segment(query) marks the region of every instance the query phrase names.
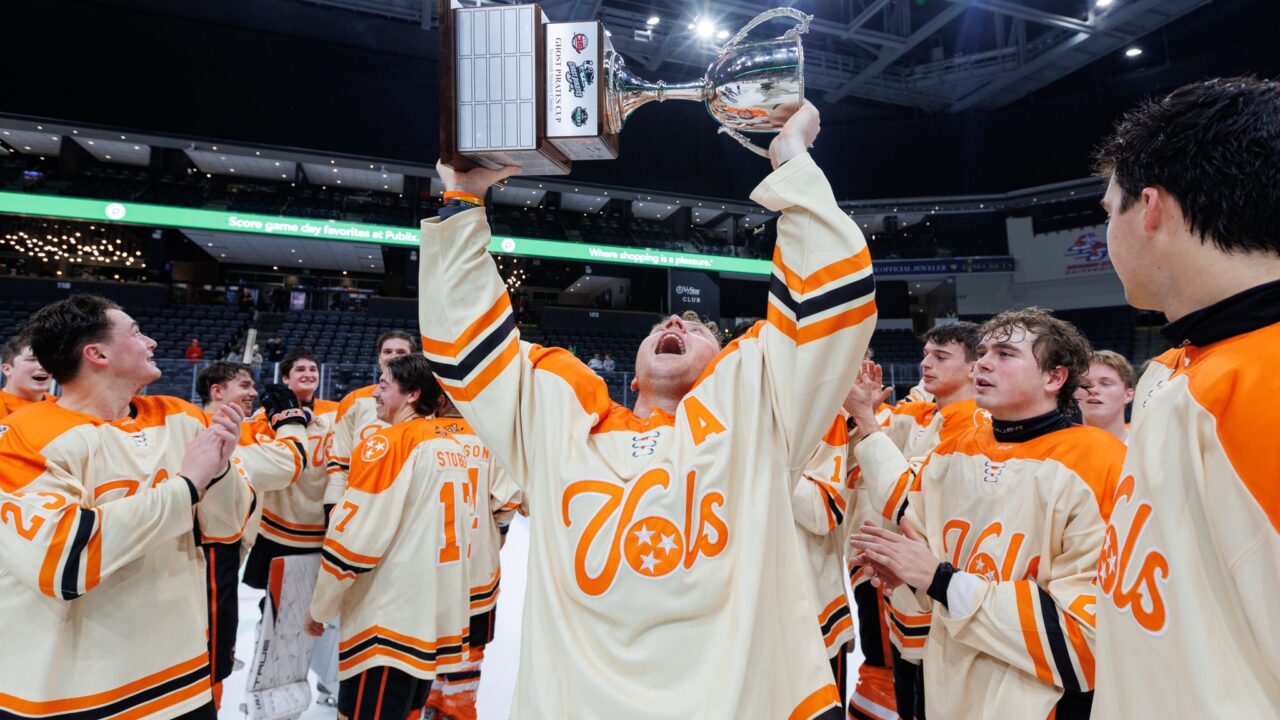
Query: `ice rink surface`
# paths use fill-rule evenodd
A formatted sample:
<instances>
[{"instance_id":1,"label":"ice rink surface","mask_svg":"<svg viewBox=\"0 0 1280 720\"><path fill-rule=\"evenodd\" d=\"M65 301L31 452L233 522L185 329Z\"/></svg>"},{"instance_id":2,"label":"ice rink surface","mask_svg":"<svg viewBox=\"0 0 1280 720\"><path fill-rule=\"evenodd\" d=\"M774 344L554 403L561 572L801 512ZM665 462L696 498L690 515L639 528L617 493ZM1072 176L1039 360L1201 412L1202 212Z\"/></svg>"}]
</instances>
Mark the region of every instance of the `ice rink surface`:
<instances>
[{"instance_id":1,"label":"ice rink surface","mask_svg":"<svg viewBox=\"0 0 1280 720\"><path fill-rule=\"evenodd\" d=\"M497 617L498 623L494 641L486 647L477 707L479 720L501 720L508 717L519 661L519 640L526 583L529 542L529 526L526 518L517 516L512 524L502 551L502 575ZM247 662L253 653L256 627L260 616L258 605L263 593L241 584L239 592L240 602L240 623L237 635L236 657ZM241 707L245 693L247 671L242 669L233 673L225 682L220 720L228 720L244 717ZM313 704L302 716L303 720L332 720L337 716L334 708ZM861 652L856 651L849 656L850 690L862 657Z\"/></svg>"}]
</instances>

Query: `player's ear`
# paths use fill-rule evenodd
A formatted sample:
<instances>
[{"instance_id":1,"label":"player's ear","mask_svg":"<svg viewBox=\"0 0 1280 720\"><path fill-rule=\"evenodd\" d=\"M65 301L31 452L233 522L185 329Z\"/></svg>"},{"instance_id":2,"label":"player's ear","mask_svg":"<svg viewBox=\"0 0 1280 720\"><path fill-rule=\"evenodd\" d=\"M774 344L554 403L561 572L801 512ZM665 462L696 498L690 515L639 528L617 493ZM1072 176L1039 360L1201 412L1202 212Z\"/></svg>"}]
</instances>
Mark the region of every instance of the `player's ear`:
<instances>
[{"instance_id":1,"label":"player's ear","mask_svg":"<svg viewBox=\"0 0 1280 720\"><path fill-rule=\"evenodd\" d=\"M1052 394L1057 394L1061 389L1068 379L1069 373L1068 369L1062 366L1058 366L1046 373L1046 383L1045 387L1046 391Z\"/></svg>"}]
</instances>

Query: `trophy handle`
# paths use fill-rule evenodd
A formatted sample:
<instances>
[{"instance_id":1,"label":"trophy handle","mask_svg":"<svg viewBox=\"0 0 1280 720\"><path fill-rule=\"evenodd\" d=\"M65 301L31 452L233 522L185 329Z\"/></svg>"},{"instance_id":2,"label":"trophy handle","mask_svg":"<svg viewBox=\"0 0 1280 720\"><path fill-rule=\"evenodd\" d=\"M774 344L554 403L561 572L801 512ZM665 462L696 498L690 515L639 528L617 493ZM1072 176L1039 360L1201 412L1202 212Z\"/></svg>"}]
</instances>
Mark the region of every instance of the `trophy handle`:
<instances>
[{"instance_id":1,"label":"trophy handle","mask_svg":"<svg viewBox=\"0 0 1280 720\"><path fill-rule=\"evenodd\" d=\"M758 155L767 159L770 157L768 151L762 148L754 143L741 133L727 126L721 125L717 131L729 136L747 149Z\"/></svg>"},{"instance_id":2,"label":"trophy handle","mask_svg":"<svg viewBox=\"0 0 1280 720\"><path fill-rule=\"evenodd\" d=\"M798 24L786 32L783 37L790 39L807 32L813 16L793 8L785 7L771 9L759 14L738 31L721 49L721 55L740 44L752 30L761 24L777 17L786 17L796 20Z\"/></svg>"}]
</instances>

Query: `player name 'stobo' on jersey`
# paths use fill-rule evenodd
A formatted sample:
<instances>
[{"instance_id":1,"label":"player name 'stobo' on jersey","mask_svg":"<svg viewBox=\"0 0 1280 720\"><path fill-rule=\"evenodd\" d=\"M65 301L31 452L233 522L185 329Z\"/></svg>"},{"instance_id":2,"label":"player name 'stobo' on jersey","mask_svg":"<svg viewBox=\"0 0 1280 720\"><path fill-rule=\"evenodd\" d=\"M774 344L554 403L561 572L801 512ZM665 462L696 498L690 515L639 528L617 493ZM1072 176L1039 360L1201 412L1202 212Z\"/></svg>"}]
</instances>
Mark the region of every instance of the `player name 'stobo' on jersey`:
<instances>
[{"instance_id":1,"label":"player name 'stobo' on jersey","mask_svg":"<svg viewBox=\"0 0 1280 720\"><path fill-rule=\"evenodd\" d=\"M339 675L343 680L376 666L392 666L423 680L458 667L468 654L470 577L469 570L473 480L465 453L473 438L460 419L417 419L382 429L357 446L352 462L349 487L336 505L324 543L321 566L311 612L321 622L340 614Z\"/></svg>"},{"instance_id":2,"label":"player name 'stobo' on jersey","mask_svg":"<svg viewBox=\"0 0 1280 720\"><path fill-rule=\"evenodd\" d=\"M790 503L794 482L830 424L858 366L833 359L862 357L875 317L870 257L856 225L837 207L826 180L808 155L801 155L770 175L752 196L765 207L781 212L767 320L723 350L671 416L658 411L644 420L610 401L604 383L567 351L520 343L505 286L485 248L490 237L483 210L468 210L441 222L423 222L421 277L423 346L446 390L508 473L524 488L531 524L530 568L513 719L580 717L670 718L676 713L701 719L842 717L814 611L815 601L801 572L797 530Z\"/></svg>"},{"instance_id":3,"label":"player name 'stobo' on jersey","mask_svg":"<svg viewBox=\"0 0 1280 720\"><path fill-rule=\"evenodd\" d=\"M36 403L10 416L0 427L0 628L7 649L0 653L0 717L174 717L211 702L206 636L207 615L206 566L199 542L234 542L243 531L256 500L237 463L196 502L192 486L178 475L187 444L207 426L203 412L186 402L158 395L132 398L133 415L110 423L65 409L53 402Z\"/></svg>"}]
</instances>

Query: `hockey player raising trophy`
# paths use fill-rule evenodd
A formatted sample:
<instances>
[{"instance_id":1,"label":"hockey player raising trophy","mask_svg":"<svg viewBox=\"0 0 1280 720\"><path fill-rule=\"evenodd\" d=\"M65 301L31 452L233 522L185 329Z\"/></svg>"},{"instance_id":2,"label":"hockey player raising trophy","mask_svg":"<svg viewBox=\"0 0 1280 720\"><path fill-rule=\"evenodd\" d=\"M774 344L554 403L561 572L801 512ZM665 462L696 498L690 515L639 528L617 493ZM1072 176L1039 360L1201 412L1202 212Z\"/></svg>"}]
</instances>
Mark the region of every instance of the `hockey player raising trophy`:
<instances>
[{"instance_id":1,"label":"hockey player raising trophy","mask_svg":"<svg viewBox=\"0 0 1280 720\"><path fill-rule=\"evenodd\" d=\"M441 217L422 221L419 307L424 350L446 394L523 492L530 512L530 567L512 720L536 720L577 716L657 720L681 715L706 720L741 718L843 718L844 711L806 580L794 559L801 556L791 505L792 488L835 416L858 365L830 360L864 355L876 318L870 255L856 223L837 204L825 177L807 150L819 133L818 111L806 102L790 115L768 150L774 171L757 186L751 198L780 217L767 317L724 348L709 326L674 315L656 324L636 352L633 408L611 402L604 381L567 351L522 342L505 284L486 249L491 237L482 200L490 185L519 170L478 168L463 173L438 164L446 192Z\"/></svg>"}]
</instances>

